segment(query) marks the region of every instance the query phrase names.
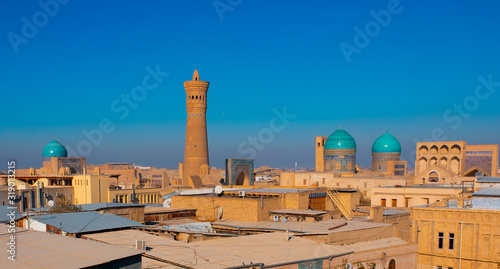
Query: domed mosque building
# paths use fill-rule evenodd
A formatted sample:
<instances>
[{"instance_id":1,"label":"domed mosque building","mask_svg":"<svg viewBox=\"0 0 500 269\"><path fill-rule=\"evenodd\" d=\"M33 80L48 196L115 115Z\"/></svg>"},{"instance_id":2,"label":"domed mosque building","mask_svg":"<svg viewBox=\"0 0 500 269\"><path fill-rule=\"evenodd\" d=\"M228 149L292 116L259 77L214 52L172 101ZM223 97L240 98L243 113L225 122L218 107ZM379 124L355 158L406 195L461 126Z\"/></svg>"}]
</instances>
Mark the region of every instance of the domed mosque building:
<instances>
[{"instance_id":1,"label":"domed mosque building","mask_svg":"<svg viewBox=\"0 0 500 269\"><path fill-rule=\"evenodd\" d=\"M387 172L387 161L399 161L401 154L401 145L399 141L392 135L387 131L386 133L377 138L374 142L372 146L372 172Z\"/></svg>"},{"instance_id":2,"label":"domed mosque building","mask_svg":"<svg viewBox=\"0 0 500 269\"><path fill-rule=\"evenodd\" d=\"M50 160L51 157L67 157L67 151L65 147L60 143L54 139L45 146L42 152L42 157L44 158L44 162L46 160Z\"/></svg>"},{"instance_id":3,"label":"domed mosque building","mask_svg":"<svg viewBox=\"0 0 500 269\"><path fill-rule=\"evenodd\" d=\"M42 155L43 167L39 169L41 170L42 174L57 174L61 175L76 174L83 174L83 169L86 165L86 157L68 157L68 153L66 147L56 140L54 139L47 144L42 151Z\"/></svg>"},{"instance_id":4,"label":"domed mosque building","mask_svg":"<svg viewBox=\"0 0 500 269\"><path fill-rule=\"evenodd\" d=\"M377 138L374 142L372 146L372 172L377 172L387 174L403 176L406 174L406 161L400 161L401 153L401 145L399 141L391 134L387 131L386 133Z\"/></svg>"},{"instance_id":5,"label":"domed mosque building","mask_svg":"<svg viewBox=\"0 0 500 269\"><path fill-rule=\"evenodd\" d=\"M346 131L341 128L331 134L326 140L324 146L324 171L328 172L341 173L356 173L356 143L353 137Z\"/></svg>"},{"instance_id":6,"label":"domed mosque building","mask_svg":"<svg viewBox=\"0 0 500 269\"><path fill-rule=\"evenodd\" d=\"M341 128L334 132L328 137L316 137L316 161L315 170L318 172L329 172L349 177L355 174L366 176L373 174L375 176L380 176L383 174L389 176L407 176L407 161L400 161L401 153L401 144L393 135L387 132L376 139L372 146L372 165L371 170L361 170L356 164L356 140L345 130Z\"/></svg>"}]
</instances>

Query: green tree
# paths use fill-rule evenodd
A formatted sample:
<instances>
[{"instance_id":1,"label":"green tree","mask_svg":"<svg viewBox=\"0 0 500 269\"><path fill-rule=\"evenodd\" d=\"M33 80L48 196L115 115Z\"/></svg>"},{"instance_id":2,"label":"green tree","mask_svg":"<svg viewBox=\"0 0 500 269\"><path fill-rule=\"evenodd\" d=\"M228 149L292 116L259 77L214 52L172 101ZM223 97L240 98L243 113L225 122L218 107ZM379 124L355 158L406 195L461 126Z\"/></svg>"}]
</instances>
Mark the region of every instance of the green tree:
<instances>
[{"instance_id":1,"label":"green tree","mask_svg":"<svg viewBox=\"0 0 500 269\"><path fill-rule=\"evenodd\" d=\"M70 200L66 199L64 195L60 195L55 202L53 206L49 209L49 214L59 213L74 212L78 212L82 211L82 207L74 205Z\"/></svg>"}]
</instances>

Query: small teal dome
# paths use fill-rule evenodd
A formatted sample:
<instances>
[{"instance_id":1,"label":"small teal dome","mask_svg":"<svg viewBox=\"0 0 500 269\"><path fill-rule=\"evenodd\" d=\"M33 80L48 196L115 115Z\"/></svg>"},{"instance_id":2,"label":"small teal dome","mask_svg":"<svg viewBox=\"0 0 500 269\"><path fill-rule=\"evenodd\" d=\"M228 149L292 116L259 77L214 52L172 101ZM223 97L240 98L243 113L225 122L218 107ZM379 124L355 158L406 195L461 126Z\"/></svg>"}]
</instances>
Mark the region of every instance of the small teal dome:
<instances>
[{"instance_id":1,"label":"small teal dome","mask_svg":"<svg viewBox=\"0 0 500 269\"><path fill-rule=\"evenodd\" d=\"M387 132L375 140L372 147L372 153L400 153L401 151L401 145L399 141L392 135L388 133L388 130Z\"/></svg>"},{"instance_id":2,"label":"small teal dome","mask_svg":"<svg viewBox=\"0 0 500 269\"><path fill-rule=\"evenodd\" d=\"M51 142L47 144L43 150L42 155L42 157L67 157L67 151L65 147L60 143L54 139Z\"/></svg>"},{"instance_id":3,"label":"small teal dome","mask_svg":"<svg viewBox=\"0 0 500 269\"><path fill-rule=\"evenodd\" d=\"M354 139L349 133L342 129L338 129L329 136L325 143L324 149L326 150L331 149L356 149L356 143Z\"/></svg>"}]
</instances>

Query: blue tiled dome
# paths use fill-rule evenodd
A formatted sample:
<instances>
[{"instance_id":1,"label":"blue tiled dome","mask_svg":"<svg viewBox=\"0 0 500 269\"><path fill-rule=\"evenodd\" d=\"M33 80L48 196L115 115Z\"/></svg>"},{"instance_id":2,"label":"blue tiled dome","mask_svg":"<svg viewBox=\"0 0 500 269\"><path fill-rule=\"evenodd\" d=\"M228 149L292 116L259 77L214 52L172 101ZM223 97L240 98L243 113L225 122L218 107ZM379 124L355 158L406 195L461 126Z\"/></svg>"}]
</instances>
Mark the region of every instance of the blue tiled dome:
<instances>
[{"instance_id":1,"label":"blue tiled dome","mask_svg":"<svg viewBox=\"0 0 500 269\"><path fill-rule=\"evenodd\" d=\"M326 150L331 149L356 149L356 143L354 139L349 133L342 129L338 129L333 133L329 136L325 143L324 149Z\"/></svg>"},{"instance_id":2,"label":"blue tiled dome","mask_svg":"<svg viewBox=\"0 0 500 269\"><path fill-rule=\"evenodd\" d=\"M372 152L375 153L392 153L401 152L401 145L399 141L392 135L387 132L375 140L372 147Z\"/></svg>"},{"instance_id":3,"label":"blue tiled dome","mask_svg":"<svg viewBox=\"0 0 500 269\"><path fill-rule=\"evenodd\" d=\"M67 157L67 151L65 147L60 143L54 139L51 142L47 144L43 150L42 155L42 157Z\"/></svg>"}]
</instances>

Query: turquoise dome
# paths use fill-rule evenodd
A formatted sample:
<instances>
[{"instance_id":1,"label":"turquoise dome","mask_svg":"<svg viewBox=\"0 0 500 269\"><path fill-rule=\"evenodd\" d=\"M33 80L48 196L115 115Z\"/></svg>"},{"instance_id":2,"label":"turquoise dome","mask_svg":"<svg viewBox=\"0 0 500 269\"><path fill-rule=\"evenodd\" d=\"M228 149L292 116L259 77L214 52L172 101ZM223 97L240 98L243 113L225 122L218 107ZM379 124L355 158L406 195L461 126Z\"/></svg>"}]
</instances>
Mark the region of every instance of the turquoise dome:
<instances>
[{"instance_id":1,"label":"turquoise dome","mask_svg":"<svg viewBox=\"0 0 500 269\"><path fill-rule=\"evenodd\" d=\"M325 143L324 149L326 150L331 149L356 149L356 143L354 139L349 133L342 129L338 129L329 136Z\"/></svg>"},{"instance_id":2,"label":"turquoise dome","mask_svg":"<svg viewBox=\"0 0 500 269\"><path fill-rule=\"evenodd\" d=\"M387 132L375 140L372 147L372 153L396 153L396 152L400 153L401 151L401 145L399 141L392 135L388 133L388 130Z\"/></svg>"},{"instance_id":3,"label":"turquoise dome","mask_svg":"<svg viewBox=\"0 0 500 269\"><path fill-rule=\"evenodd\" d=\"M55 139L53 140L45 146L42 153L42 157L67 157L67 151L65 147L57 141Z\"/></svg>"}]
</instances>

